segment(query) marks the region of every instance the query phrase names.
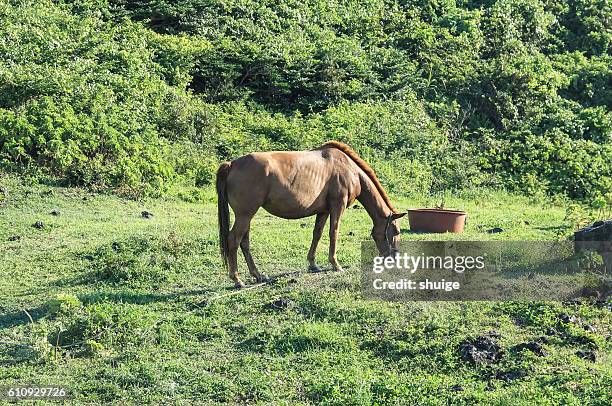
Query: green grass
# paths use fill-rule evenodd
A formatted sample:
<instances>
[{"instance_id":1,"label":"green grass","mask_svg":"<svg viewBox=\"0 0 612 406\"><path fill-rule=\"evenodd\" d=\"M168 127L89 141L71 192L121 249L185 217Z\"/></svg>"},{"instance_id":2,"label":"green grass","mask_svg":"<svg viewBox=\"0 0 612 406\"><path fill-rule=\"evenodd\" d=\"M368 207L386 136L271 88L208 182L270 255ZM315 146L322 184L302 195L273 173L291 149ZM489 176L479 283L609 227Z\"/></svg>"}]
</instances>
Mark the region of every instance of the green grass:
<instances>
[{"instance_id":1,"label":"green grass","mask_svg":"<svg viewBox=\"0 0 612 406\"><path fill-rule=\"evenodd\" d=\"M1 178L0 185L9 192L0 207L0 385L32 383L64 385L71 389L77 403L98 404L116 403L151 404L165 403L372 404L610 404L610 308L587 303L519 302L436 302L392 303L362 300L359 275L360 241L368 239L371 225L363 209L349 209L343 219L338 257L347 272L293 275L279 279L276 284L210 300L233 291L218 256L215 196L211 190L202 190L200 202L192 203L173 198L136 202L77 189L24 185L10 178ZM449 200L446 205L469 211L466 233L459 235L402 234L403 239L549 240L567 236L564 206L498 192L481 192ZM270 276L304 269L314 219L290 221L272 217L262 210L255 218L251 234L253 255L260 268ZM459 350L461 342L493 330L499 333L504 356L492 365L473 365L462 360ZM514 346L545 336L547 356L541 357ZM425 199L393 199L401 209L423 205ZM326 264L327 239L324 235L319 252L319 264ZM575 353L595 349L597 361L584 360ZM577 317L575 322L565 324L558 319L561 312ZM282 310L268 305L279 298L287 299ZM491 227L503 227L504 233L486 234ZM241 275L248 280L245 262L240 258ZM142 218L141 210L153 212L153 218ZM31 227L37 220L44 223L42 230ZM584 330L588 323L595 331Z\"/></svg>"}]
</instances>

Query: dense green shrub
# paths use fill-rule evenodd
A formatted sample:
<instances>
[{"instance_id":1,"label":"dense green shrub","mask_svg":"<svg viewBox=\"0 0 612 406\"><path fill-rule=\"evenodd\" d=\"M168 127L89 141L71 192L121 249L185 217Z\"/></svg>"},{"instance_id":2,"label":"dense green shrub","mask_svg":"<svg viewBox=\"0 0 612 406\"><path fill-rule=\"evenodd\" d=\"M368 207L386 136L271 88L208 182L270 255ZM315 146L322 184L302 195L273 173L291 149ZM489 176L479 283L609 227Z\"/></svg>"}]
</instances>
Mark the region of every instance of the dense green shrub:
<instances>
[{"instance_id":1,"label":"dense green shrub","mask_svg":"<svg viewBox=\"0 0 612 406\"><path fill-rule=\"evenodd\" d=\"M0 47L0 136L0 161L6 166L25 166L38 165L74 184L85 184L100 187L121 187L138 195L162 192L175 175L175 170L167 161L170 141L183 138L203 140L202 131L208 126L205 105L193 101L188 93L170 86L166 81L178 84L185 79L189 64L183 69L180 57L175 57L177 65L169 69L154 53L161 48L174 56L180 44L173 44L129 21L116 25L95 17L79 18L62 9L45 2L33 2L28 5L12 6L5 2L1 3Z\"/></svg>"},{"instance_id":2,"label":"dense green shrub","mask_svg":"<svg viewBox=\"0 0 612 406\"><path fill-rule=\"evenodd\" d=\"M181 0L92 0L0 1L0 166L19 170L46 171L69 182L119 190L135 196L164 192L171 182L193 188L211 184L217 163L256 150L312 148L332 138L347 142L373 164L387 186L397 193L424 192L434 189L467 188L493 183L524 192L545 191L590 199L610 191L612 124L611 9L604 0L472 0L466 1L324 0Z\"/></svg>"},{"instance_id":3,"label":"dense green shrub","mask_svg":"<svg viewBox=\"0 0 612 406\"><path fill-rule=\"evenodd\" d=\"M91 267L94 274L102 280L108 281L114 283L135 283L144 281L151 282L162 282L167 280L170 269L170 261L164 256L160 257L158 252L154 248L157 244L149 239L140 237L133 237L125 241L116 241L109 245L105 245L98 248L91 256L92 260Z\"/></svg>"},{"instance_id":4,"label":"dense green shrub","mask_svg":"<svg viewBox=\"0 0 612 406\"><path fill-rule=\"evenodd\" d=\"M201 250L202 241L186 240L172 232L164 238L155 238L143 235L134 235L122 240L114 241L110 244L103 245L85 256L90 262L90 267L92 271L92 275L102 281L113 283L137 285L146 282L163 282L169 280L174 274L180 270L186 255L191 252Z\"/></svg>"},{"instance_id":5,"label":"dense green shrub","mask_svg":"<svg viewBox=\"0 0 612 406\"><path fill-rule=\"evenodd\" d=\"M58 313L48 313L46 322L39 328L48 330L46 342L50 345L56 346L53 350L68 355L96 355L109 348L128 347L142 345L149 342L154 342L156 338L155 326L159 320L159 315L145 310L140 306L131 304L104 303L98 304L81 305L77 308L72 308L70 312ZM58 300L53 298L50 302L50 308ZM73 298L78 302L77 297Z\"/></svg>"}]
</instances>

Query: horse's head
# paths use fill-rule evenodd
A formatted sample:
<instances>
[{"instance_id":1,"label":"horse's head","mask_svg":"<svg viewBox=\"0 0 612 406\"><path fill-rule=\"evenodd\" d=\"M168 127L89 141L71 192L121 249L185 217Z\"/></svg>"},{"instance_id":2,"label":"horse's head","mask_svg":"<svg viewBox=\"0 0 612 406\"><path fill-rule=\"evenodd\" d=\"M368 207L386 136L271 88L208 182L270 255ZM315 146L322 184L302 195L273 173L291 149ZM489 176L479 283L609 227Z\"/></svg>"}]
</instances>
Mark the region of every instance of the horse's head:
<instances>
[{"instance_id":1,"label":"horse's head","mask_svg":"<svg viewBox=\"0 0 612 406\"><path fill-rule=\"evenodd\" d=\"M399 250L400 238L400 234L399 219L408 213L404 212L402 213L392 213L382 222L375 223L371 233L381 256L392 256Z\"/></svg>"}]
</instances>

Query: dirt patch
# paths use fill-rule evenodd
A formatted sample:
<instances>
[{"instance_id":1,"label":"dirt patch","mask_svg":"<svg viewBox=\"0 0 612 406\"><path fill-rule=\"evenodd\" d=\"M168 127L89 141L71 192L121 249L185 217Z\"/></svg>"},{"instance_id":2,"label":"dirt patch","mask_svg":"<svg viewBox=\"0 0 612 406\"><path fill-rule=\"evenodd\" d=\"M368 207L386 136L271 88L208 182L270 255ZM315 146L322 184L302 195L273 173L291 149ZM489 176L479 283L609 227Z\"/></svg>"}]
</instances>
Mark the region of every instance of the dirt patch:
<instances>
[{"instance_id":1,"label":"dirt patch","mask_svg":"<svg viewBox=\"0 0 612 406\"><path fill-rule=\"evenodd\" d=\"M279 298L265 305L264 308L272 310L284 310L288 308L292 302L292 300L288 298Z\"/></svg>"},{"instance_id":2,"label":"dirt patch","mask_svg":"<svg viewBox=\"0 0 612 406\"><path fill-rule=\"evenodd\" d=\"M527 376L527 371L523 370L509 370L511 371L506 371L500 372L496 374L496 378L506 382L510 382L524 377Z\"/></svg>"},{"instance_id":3,"label":"dirt patch","mask_svg":"<svg viewBox=\"0 0 612 406\"><path fill-rule=\"evenodd\" d=\"M592 350L578 350L576 353L577 356L581 358L592 362L596 362L597 358L597 353L596 351L591 349Z\"/></svg>"},{"instance_id":4,"label":"dirt patch","mask_svg":"<svg viewBox=\"0 0 612 406\"><path fill-rule=\"evenodd\" d=\"M567 314L568 313L562 313L558 315L560 322L568 324L569 323L573 323L577 322L577 318L575 316Z\"/></svg>"},{"instance_id":5,"label":"dirt patch","mask_svg":"<svg viewBox=\"0 0 612 406\"><path fill-rule=\"evenodd\" d=\"M525 349L530 351L536 355L539 356L544 357L548 355L548 353L542 346L540 342L535 341L531 341L531 342L522 343L517 345L513 348L515 351L519 352Z\"/></svg>"},{"instance_id":6,"label":"dirt patch","mask_svg":"<svg viewBox=\"0 0 612 406\"><path fill-rule=\"evenodd\" d=\"M491 335L485 335L466 340L460 343L459 351L463 360L475 364L490 364L498 362L503 357L503 351L501 347L497 342L495 337Z\"/></svg>"}]
</instances>

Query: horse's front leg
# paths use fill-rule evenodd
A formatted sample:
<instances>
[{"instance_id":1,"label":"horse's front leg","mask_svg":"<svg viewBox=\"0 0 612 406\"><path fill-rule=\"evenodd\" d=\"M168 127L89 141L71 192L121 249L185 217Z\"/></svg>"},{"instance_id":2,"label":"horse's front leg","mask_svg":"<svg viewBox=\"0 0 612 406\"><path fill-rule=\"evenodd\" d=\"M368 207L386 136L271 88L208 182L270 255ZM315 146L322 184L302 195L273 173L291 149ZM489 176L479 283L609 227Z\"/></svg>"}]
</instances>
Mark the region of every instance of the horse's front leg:
<instances>
[{"instance_id":1,"label":"horse's front leg","mask_svg":"<svg viewBox=\"0 0 612 406\"><path fill-rule=\"evenodd\" d=\"M329 253L329 260L332 266L332 271L343 271L343 269L338 262L336 256L336 247L339 230L340 223L340 219L343 213L346 206L346 201L343 200L337 204L330 209L330 227L329 234L330 238Z\"/></svg>"},{"instance_id":2,"label":"horse's front leg","mask_svg":"<svg viewBox=\"0 0 612 406\"><path fill-rule=\"evenodd\" d=\"M317 247L319 242L326 222L329 216L329 213L319 213L316 217L313 233L312 241L307 257L309 264L308 270L313 272L317 272L321 270L317 265L315 260Z\"/></svg>"}]
</instances>

